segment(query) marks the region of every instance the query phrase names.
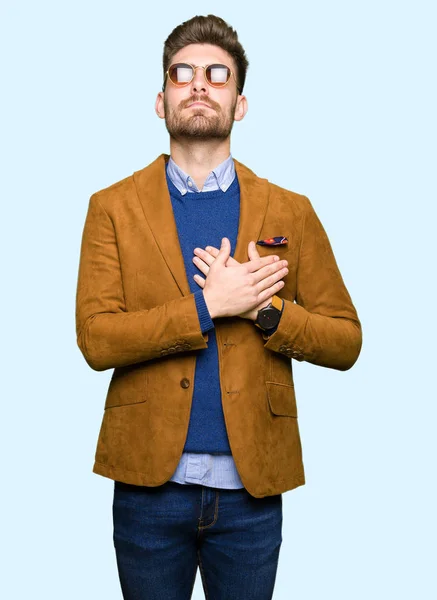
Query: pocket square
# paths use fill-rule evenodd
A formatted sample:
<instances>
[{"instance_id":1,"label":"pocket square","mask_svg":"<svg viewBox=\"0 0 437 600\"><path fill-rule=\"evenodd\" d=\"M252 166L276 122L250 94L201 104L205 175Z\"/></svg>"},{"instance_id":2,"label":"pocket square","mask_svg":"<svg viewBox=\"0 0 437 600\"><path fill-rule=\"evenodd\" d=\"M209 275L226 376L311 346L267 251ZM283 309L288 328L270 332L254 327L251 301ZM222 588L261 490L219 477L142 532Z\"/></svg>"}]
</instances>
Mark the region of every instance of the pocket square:
<instances>
[{"instance_id":1,"label":"pocket square","mask_svg":"<svg viewBox=\"0 0 437 600\"><path fill-rule=\"evenodd\" d=\"M281 236L277 236L275 237L267 238L263 240L258 240L255 244L264 246L266 245L270 246L283 245L288 243L288 238Z\"/></svg>"}]
</instances>

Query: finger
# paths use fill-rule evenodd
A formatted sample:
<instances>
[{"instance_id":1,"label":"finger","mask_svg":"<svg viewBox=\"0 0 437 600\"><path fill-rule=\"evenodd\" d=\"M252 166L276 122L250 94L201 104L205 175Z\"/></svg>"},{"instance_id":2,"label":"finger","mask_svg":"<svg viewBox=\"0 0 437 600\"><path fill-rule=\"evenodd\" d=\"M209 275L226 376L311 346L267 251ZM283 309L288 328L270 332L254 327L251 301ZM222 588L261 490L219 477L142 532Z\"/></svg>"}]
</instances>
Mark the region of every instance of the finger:
<instances>
[{"instance_id":1,"label":"finger","mask_svg":"<svg viewBox=\"0 0 437 600\"><path fill-rule=\"evenodd\" d=\"M218 255L219 251L220 250L212 246L207 246L204 251L209 254L215 257Z\"/></svg>"},{"instance_id":2,"label":"finger","mask_svg":"<svg viewBox=\"0 0 437 600\"><path fill-rule=\"evenodd\" d=\"M195 274L193 277L197 284L203 289L205 285L205 279L200 276L201 275Z\"/></svg>"},{"instance_id":3,"label":"finger","mask_svg":"<svg viewBox=\"0 0 437 600\"><path fill-rule=\"evenodd\" d=\"M258 300L259 304L263 304L266 300L271 299L272 296L279 293L279 291L283 288L285 284L283 280L280 280L271 286L262 291L258 294Z\"/></svg>"},{"instance_id":4,"label":"finger","mask_svg":"<svg viewBox=\"0 0 437 600\"><path fill-rule=\"evenodd\" d=\"M243 263L246 267L248 272L253 272L257 271L263 267L266 266L279 263L279 257L276 255L267 255L267 256L256 258L245 263Z\"/></svg>"},{"instance_id":5,"label":"finger","mask_svg":"<svg viewBox=\"0 0 437 600\"><path fill-rule=\"evenodd\" d=\"M218 249L217 252L214 256L211 256L211 254L200 248L195 248L193 252L198 257L203 261L210 266L211 266L214 261L214 258L218 255L219 251Z\"/></svg>"},{"instance_id":6,"label":"finger","mask_svg":"<svg viewBox=\"0 0 437 600\"><path fill-rule=\"evenodd\" d=\"M208 275L210 268L208 264L198 257L196 255L192 260L193 262L197 267L203 274Z\"/></svg>"},{"instance_id":7,"label":"finger","mask_svg":"<svg viewBox=\"0 0 437 600\"><path fill-rule=\"evenodd\" d=\"M273 285L278 281L287 275L289 271L286 266L282 266L284 261L279 261L279 262L269 265L258 270L253 276L258 292L259 292Z\"/></svg>"},{"instance_id":8,"label":"finger","mask_svg":"<svg viewBox=\"0 0 437 600\"><path fill-rule=\"evenodd\" d=\"M251 241L248 246L248 255L250 260L254 260L261 257L260 256L259 253L256 247L256 245L254 241Z\"/></svg>"},{"instance_id":9,"label":"finger","mask_svg":"<svg viewBox=\"0 0 437 600\"><path fill-rule=\"evenodd\" d=\"M206 252L206 254L215 257L218 255L219 251L217 248L211 246L207 246L204 251L200 251L202 252ZM241 264L240 263L230 256L227 263L227 266L235 266L239 264ZM203 255L199 253L199 256L203 257Z\"/></svg>"},{"instance_id":10,"label":"finger","mask_svg":"<svg viewBox=\"0 0 437 600\"><path fill-rule=\"evenodd\" d=\"M215 259L216 264L217 262L224 266L225 266L226 263L230 255L231 249L231 245L229 239L223 236L219 253Z\"/></svg>"}]
</instances>

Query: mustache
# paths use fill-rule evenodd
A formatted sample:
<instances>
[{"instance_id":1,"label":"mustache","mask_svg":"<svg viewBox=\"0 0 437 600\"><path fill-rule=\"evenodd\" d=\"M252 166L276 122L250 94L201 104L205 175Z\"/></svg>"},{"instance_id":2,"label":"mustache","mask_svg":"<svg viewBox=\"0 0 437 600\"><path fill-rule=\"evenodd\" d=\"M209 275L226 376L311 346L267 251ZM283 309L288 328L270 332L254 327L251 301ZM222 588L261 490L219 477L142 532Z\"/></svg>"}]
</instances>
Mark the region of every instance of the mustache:
<instances>
[{"instance_id":1,"label":"mustache","mask_svg":"<svg viewBox=\"0 0 437 600\"><path fill-rule=\"evenodd\" d=\"M196 102L200 102L204 103L212 108L217 110L217 106L216 103L212 103L208 98L196 97L194 97L186 101L184 108L185 108L192 104Z\"/></svg>"}]
</instances>

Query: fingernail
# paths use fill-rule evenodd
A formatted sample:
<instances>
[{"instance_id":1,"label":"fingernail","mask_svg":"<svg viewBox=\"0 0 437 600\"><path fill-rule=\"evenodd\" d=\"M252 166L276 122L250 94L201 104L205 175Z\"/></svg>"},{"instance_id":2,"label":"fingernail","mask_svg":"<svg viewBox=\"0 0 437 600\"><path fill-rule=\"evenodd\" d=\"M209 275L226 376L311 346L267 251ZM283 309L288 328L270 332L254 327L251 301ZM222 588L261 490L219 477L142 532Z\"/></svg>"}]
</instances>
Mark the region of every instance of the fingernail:
<instances>
[{"instance_id":1,"label":"fingernail","mask_svg":"<svg viewBox=\"0 0 437 600\"><path fill-rule=\"evenodd\" d=\"M279 256L274 256L274 261L278 261L279 260Z\"/></svg>"}]
</instances>

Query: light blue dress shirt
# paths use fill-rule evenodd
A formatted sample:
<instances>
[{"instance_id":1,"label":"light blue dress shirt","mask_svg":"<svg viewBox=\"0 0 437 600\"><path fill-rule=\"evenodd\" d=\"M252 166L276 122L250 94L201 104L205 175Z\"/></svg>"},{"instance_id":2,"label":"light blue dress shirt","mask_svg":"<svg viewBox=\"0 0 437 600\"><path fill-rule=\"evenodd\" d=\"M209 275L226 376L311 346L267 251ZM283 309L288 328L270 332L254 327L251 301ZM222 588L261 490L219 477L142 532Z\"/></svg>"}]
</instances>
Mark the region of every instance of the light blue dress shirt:
<instances>
[{"instance_id":1,"label":"light blue dress shirt","mask_svg":"<svg viewBox=\"0 0 437 600\"><path fill-rule=\"evenodd\" d=\"M182 484L197 484L212 487L231 489L243 488L244 486L240 478L232 455L226 454L208 454L183 452L178 466L170 480ZM179 167L170 156L167 166L167 174L172 182L181 194L192 193L201 193L207 191L212 191L220 189L225 192L233 181L236 175L234 162L231 153L228 158L221 163L209 173L202 190L199 190L194 180Z\"/></svg>"}]
</instances>

